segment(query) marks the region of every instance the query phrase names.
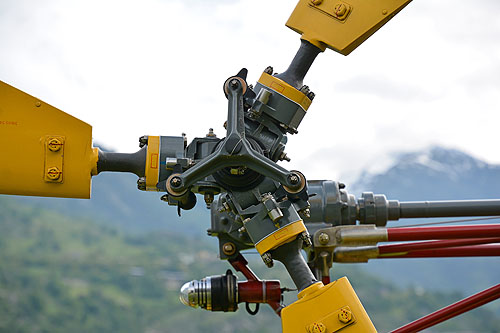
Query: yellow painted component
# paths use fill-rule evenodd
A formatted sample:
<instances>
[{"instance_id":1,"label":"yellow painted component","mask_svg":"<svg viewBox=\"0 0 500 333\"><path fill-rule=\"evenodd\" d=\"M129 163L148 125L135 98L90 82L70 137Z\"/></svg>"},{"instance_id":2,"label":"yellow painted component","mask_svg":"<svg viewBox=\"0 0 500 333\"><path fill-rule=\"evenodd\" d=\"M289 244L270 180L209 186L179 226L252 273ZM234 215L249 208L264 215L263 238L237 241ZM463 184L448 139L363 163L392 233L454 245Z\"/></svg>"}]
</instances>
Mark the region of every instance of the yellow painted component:
<instances>
[{"instance_id":1,"label":"yellow painted component","mask_svg":"<svg viewBox=\"0 0 500 333\"><path fill-rule=\"evenodd\" d=\"M1 81L0 82L0 155L2 159L0 166L0 194L82 198L90 198L91 184L91 174L97 174L97 149L92 147L92 129L90 125Z\"/></svg>"},{"instance_id":2,"label":"yellow painted component","mask_svg":"<svg viewBox=\"0 0 500 333\"><path fill-rule=\"evenodd\" d=\"M254 245L255 247L260 254L262 254L283 244L290 240L293 237L307 230L302 220L298 220L287 225L275 231L264 238Z\"/></svg>"},{"instance_id":3,"label":"yellow painted component","mask_svg":"<svg viewBox=\"0 0 500 333\"><path fill-rule=\"evenodd\" d=\"M278 78L268 74L264 72L259 79L258 82L267 87L289 99L302 107L306 111L310 106L312 102L307 96L300 91L295 88L284 81Z\"/></svg>"},{"instance_id":4,"label":"yellow painted component","mask_svg":"<svg viewBox=\"0 0 500 333\"><path fill-rule=\"evenodd\" d=\"M64 145L65 137L60 137L46 136L45 143L45 173L44 180L48 182L52 182L63 183L63 173Z\"/></svg>"},{"instance_id":5,"label":"yellow painted component","mask_svg":"<svg viewBox=\"0 0 500 333\"><path fill-rule=\"evenodd\" d=\"M377 332L351 285L346 277L343 277L325 286L320 281L305 289L298 294L298 300L282 310L281 315L283 333L289 333L320 332L331 333L340 331L343 333L362 333ZM313 330L317 328L325 327L324 331Z\"/></svg>"},{"instance_id":6,"label":"yellow painted component","mask_svg":"<svg viewBox=\"0 0 500 333\"><path fill-rule=\"evenodd\" d=\"M412 0L349 0L345 1L335 0L300 0L286 24L290 28L303 36L301 37L324 51L328 47L346 56L361 44L379 29L408 4Z\"/></svg>"},{"instance_id":7,"label":"yellow painted component","mask_svg":"<svg viewBox=\"0 0 500 333\"><path fill-rule=\"evenodd\" d=\"M149 136L148 139L147 152L146 167L145 171L146 185L146 191L158 191L156 186L159 180L159 167L160 163L159 159L160 143L160 136Z\"/></svg>"}]
</instances>

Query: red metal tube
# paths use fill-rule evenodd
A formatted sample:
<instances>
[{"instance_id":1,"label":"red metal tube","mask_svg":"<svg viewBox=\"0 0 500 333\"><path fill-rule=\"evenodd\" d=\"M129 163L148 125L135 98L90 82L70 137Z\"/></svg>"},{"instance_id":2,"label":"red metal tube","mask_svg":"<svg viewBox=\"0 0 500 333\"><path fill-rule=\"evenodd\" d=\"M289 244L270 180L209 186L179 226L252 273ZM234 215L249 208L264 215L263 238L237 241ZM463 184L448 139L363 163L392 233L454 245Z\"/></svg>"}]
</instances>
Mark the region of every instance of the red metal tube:
<instances>
[{"instance_id":1,"label":"red metal tube","mask_svg":"<svg viewBox=\"0 0 500 333\"><path fill-rule=\"evenodd\" d=\"M470 239L459 239L445 240L422 242L380 245L378 247L380 254L387 254L405 252L420 250L427 250L432 249L452 247L472 245L495 243L500 243L500 238L472 238Z\"/></svg>"},{"instance_id":2,"label":"red metal tube","mask_svg":"<svg viewBox=\"0 0 500 333\"><path fill-rule=\"evenodd\" d=\"M444 239L471 238L483 238L500 237L500 224L492 224L490 225L469 225L449 226L431 227L387 228L388 241L408 241L421 240Z\"/></svg>"},{"instance_id":3,"label":"red metal tube","mask_svg":"<svg viewBox=\"0 0 500 333\"><path fill-rule=\"evenodd\" d=\"M401 327L391 332L392 333L404 333L417 332L459 315L463 313L500 298L500 284L499 284L448 306Z\"/></svg>"},{"instance_id":4,"label":"red metal tube","mask_svg":"<svg viewBox=\"0 0 500 333\"><path fill-rule=\"evenodd\" d=\"M281 304L281 296L282 292L280 286L280 281L276 280L260 280L248 266L248 263L244 257L240 254L235 258L229 260L230 264L236 269L234 270L241 272L246 277L248 281L238 282L238 302L259 303L266 303L270 305L279 317L283 307Z\"/></svg>"},{"instance_id":5,"label":"red metal tube","mask_svg":"<svg viewBox=\"0 0 500 333\"><path fill-rule=\"evenodd\" d=\"M479 245L467 246L453 247L437 249L419 250L407 252L395 253L383 254L377 258L420 258L443 257L475 257L496 256L500 256L500 245L496 244L488 244L486 245Z\"/></svg>"}]
</instances>

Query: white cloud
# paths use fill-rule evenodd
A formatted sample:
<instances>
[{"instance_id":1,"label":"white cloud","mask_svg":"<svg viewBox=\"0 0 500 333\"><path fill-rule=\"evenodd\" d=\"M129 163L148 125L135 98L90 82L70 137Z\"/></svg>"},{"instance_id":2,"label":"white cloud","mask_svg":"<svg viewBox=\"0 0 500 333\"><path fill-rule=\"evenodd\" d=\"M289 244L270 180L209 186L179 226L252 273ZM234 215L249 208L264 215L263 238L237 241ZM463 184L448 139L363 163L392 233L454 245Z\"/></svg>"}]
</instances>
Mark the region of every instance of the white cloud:
<instances>
[{"instance_id":1,"label":"white cloud","mask_svg":"<svg viewBox=\"0 0 500 333\"><path fill-rule=\"evenodd\" d=\"M220 137L224 135L222 125L226 117L226 102L221 87L225 79L243 67L249 68L249 82L254 82L266 66L273 65L278 72L285 70L299 46L298 35L283 26L296 3L292 1L183 1L80 0L66 1L4 0L0 5L0 78L94 125L94 139L125 152L137 150L137 137L144 134L179 135L186 131L189 139L204 135L211 126ZM285 167L303 170L309 178L333 178L356 173L367 165L385 165L391 151L421 148L430 144L443 144L463 149L490 162L500 162L500 152L496 147L500 137L497 127L499 104L498 60L500 55L500 9L497 1L480 1L472 5L464 0L419 0L412 3L347 58L330 51L320 54L305 81L318 94L297 134L290 139L287 150L293 161Z\"/></svg>"}]
</instances>

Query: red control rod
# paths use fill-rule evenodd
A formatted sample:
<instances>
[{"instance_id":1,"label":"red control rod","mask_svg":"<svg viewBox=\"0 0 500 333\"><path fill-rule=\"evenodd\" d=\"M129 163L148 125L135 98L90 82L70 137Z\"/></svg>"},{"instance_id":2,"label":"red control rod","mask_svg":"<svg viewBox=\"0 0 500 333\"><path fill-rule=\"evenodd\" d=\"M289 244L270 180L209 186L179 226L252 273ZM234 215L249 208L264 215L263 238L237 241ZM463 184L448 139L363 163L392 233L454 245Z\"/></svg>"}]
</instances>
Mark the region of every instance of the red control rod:
<instances>
[{"instance_id":1,"label":"red control rod","mask_svg":"<svg viewBox=\"0 0 500 333\"><path fill-rule=\"evenodd\" d=\"M379 245L378 247L380 255L421 250L428 250L433 249L455 247L494 243L500 243L500 238L472 238L470 239L463 239L443 240L433 241L419 242L405 243L395 244Z\"/></svg>"},{"instance_id":2,"label":"red control rod","mask_svg":"<svg viewBox=\"0 0 500 333\"><path fill-rule=\"evenodd\" d=\"M390 253L377 256L382 259L387 258L421 258L444 257L479 257L496 256L500 256L500 245L496 244L486 244L484 245L462 246L456 247L452 247L435 249L423 250L419 250L406 252L394 253Z\"/></svg>"},{"instance_id":3,"label":"red control rod","mask_svg":"<svg viewBox=\"0 0 500 333\"><path fill-rule=\"evenodd\" d=\"M500 224L494 224L490 225L466 225L452 226L430 227L415 227L387 228L388 241L408 241L421 240L444 239L473 238L483 238L500 237Z\"/></svg>"},{"instance_id":4,"label":"red control rod","mask_svg":"<svg viewBox=\"0 0 500 333\"><path fill-rule=\"evenodd\" d=\"M425 329L478 307L485 304L500 298L500 284L497 285L478 293L430 314L397 329L390 333L404 333L417 332Z\"/></svg>"}]
</instances>

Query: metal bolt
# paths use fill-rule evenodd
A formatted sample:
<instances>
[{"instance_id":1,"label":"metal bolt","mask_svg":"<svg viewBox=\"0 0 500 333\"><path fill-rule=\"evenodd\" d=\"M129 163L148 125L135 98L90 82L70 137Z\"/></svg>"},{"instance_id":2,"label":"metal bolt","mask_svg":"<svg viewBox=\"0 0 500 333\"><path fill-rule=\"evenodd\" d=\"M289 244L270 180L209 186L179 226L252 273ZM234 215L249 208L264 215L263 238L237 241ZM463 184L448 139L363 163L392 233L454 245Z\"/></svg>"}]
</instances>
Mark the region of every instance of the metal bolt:
<instances>
[{"instance_id":1,"label":"metal bolt","mask_svg":"<svg viewBox=\"0 0 500 333\"><path fill-rule=\"evenodd\" d=\"M285 152L282 152L279 157L279 160L283 161L284 160L288 162L290 162L291 159L289 158Z\"/></svg>"},{"instance_id":2,"label":"metal bolt","mask_svg":"<svg viewBox=\"0 0 500 333\"><path fill-rule=\"evenodd\" d=\"M308 248L312 246L312 242L310 237L308 233L306 232L302 232L300 236L301 240L302 239L304 247Z\"/></svg>"},{"instance_id":3,"label":"metal bolt","mask_svg":"<svg viewBox=\"0 0 500 333\"><path fill-rule=\"evenodd\" d=\"M334 12L337 17L341 17L345 15L346 14L348 9L346 5L343 3L339 3L335 6L334 11Z\"/></svg>"},{"instance_id":4,"label":"metal bolt","mask_svg":"<svg viewBox=\"0 0 500 333\"><path fill-rule=\"evenodd\" d=\"M291 174L289 177L289 179L290 183L294 185L298 184L300 180L299 176L298 176L295 174Z\"/></svg>"},{"instance_id":5,"label":"metal bolt","mask_svg":"<svg viewBox=\"0 0 500 333\"><path fill-rule=\"evenodd\" d=\"M343 183L338 183L338 187L339 189L343 189L347 186Z\"/></svg>"},{"instance_id":6,"label":"metal bolt","mask_svg":"<svg viewBox=\"0 0 500 333\"><path fill-rule=\"evenodd\" d=\"M339 321L340 321L343 323L347 323L351 321L352 319L352 313L349 309L345 308L342 308L338 316Z\"/></svg>"},{"instance_id":7,"label":"metal bolt","mask_svg":"<svg viewBox=\"0 0 500 333\"><path fill-rule=\"evenodd\" d=\"M222 246L223 253L227 255L231 255L235 253L236 252L236 248L234 244L230 242L226 243Z\"/></svg>"},{"instance_id":8,"label":"metal bolt","mask_svg":"<svg viewBox=\"0 0 500 333\"><path fill-rule=\"evenodd\" d=\"M147 143L148 145L148 136L144 135L139 138L139 147L141 148L145 146Z\"/></svg>"},{"instance_id":9,"label":"metal bolt","mask_svg":"<svg viewBox=\"0 0 500 333\"><path fill-rule=\"evenodd\" d=\"M236 79L234 79L230 81L230 84L231 88L236 89L238 87L239 83L240 82Z\"/></svg>"},{"instance_id":10,"label":"metal bolt","mask_svg":"<svg viewBox=\"0 0 500 333\"><path fill-rule=\"evenodd\" d=\"M146 190L146 181L145 177L140 177L137 181L137 186L139 190L144 190L142 191Z\"/></svg>"},{"instance_id":11,"label":"metal bolt","mask_svg":"<svg viewBox=\"0 0 500 333\"><path fill-rule=\"evenodd\" d=\"M221 213L225 212L229 212L231 209L227 202L225 202L225 201L221 203L222 207L221 207L217 210Z\"/></svg>"},{"instance_id":12,"label":"metal bolt","mask_svg":"<svg viewBox=\"0 0 500 333\"><path fill-rule=\"evenodd\" d=\"M307 85L303 85L300 89L301 92L306 95L310 93L310 90L308 86Z\"/></svg>"},{"instance_id":13,"label":"metal bolt","mask_svg":"<svg viewBox=\"0 0 500 333\"><path fill-rule=\"evenodd\" d=\"M62 143L59 139L55 138L51 138L53 139L50 139L47 145L49 150L53 152L56 152L60 150L62 145Z\"/></svg>"},{"instance_id":14,"label":"metal bolt","mask_svg":"<svg viewBox=\"0 0 500 333\"><path fill-rule=\"evenodd\" d=\"M320 5L323 1L324 0L311 0L311 3L316 6Z\"/></svg>"},{"instance_id":15,"label":"metal bolt","mask_svg":"<svg viewBox=\"0 0 500 333\"><path fill-rule=\"evenodd\" d=\"M207 208L210 208L211 205L214 200L214 194L212 193L205 193L204 196L204 198Z\"/></svg>"},{"instance_id":16,"label":"metal bolt","mask_svg":"<svg viewBox=\"0 0 500 333\"><path fill-rule=\"evenodd\" d=\"M272 66L269 66L263 71L267 74L272 75L274 70Z\"/></svg>"},{"instance_id":17,"label":"metal bolt","mask_svg":"<svg viewBox=\"0 0 500 333\"><path fill-rule=\"evenodd\" d=\"M310 208L307 208L303 210L304 217L305 216L308 218L310 218L311 214Z\"/></svg>"},{"instance_id":18,"label":"metal bolt","mask_svg":"<svg viewBox=\"0 0 500 333\"><path fill-rule=\"evenodd\" d=\"M262 253L261 257L263 261L266 265L266 266L270 268L273 267L274 264L273 261L271 254L268 252L267 252L263 254Z\"/></svg>"},{"instance_id":19,"label":"metal bolt","mask_svg":"<svg viewBox=\"0 0 500 333\"><path fill-rule=\"evenodd\" d=\"M313 323L307 327L307 332L310 333L325 333L327 328L323 323L319 322L314 322L316 323Z\"/></svg>"},{"instance_id":20,"label":"metal bolt","mask_svg":"<svg viewBox=\"0 0 500 333\"><path fill-rule=\"evenodd\" d=\"M47 171L47 177L52 180L55 180L59 179L62 173L57 167L49 167Z\"/></svg>"},{"instance_id":21,"label":"metal bolt","mask_svg":"<svg viewBox=\"0 0 500 333\"><path fill-rule=\"evenodd\" d=\"M307 94L307 97L312 101L313 101L315 97L315 93L311 91Z\"/></svg>"},{"instance_id":22,"label":"metal bolt","mask_svg":"<svg viewBox=\"0 0 500 333\"><path fill-rule=\"evenodd\" d=\"M318 236L318 239L320 243L320 244L325 245L329 243L330 238L328 234L323 232Z\"/></svg>"},{"instance_id":23,"label":"metal bolt","mask_svg":"<svg viewBox=\"0 0 500 333\"><path fill-rule=\"evenodd\" d=\"M170 182L171 186L175 187L179 187L181 185L182 181L178 176L176 176L172 178Z\"/></svg>"},{"instance_id":24,"label":"metal bolt","mask_svg":"<svg viewBox=\"0 0 500 333\"><path fill-rule=\"evenodd\" d=\"M383 15L386 15L388 12L385 8L382 12Z\"/></svg>"},{"instance_id":25,"label":"metal bolt","mask_svg":"<svg viewBox=\"0 0 500 333\"><path fill-rule=\"evenodd\" d=\"M36 107L40 107L41 106L41 102L39 101L38 100L35 104Z\"/></svg>"},{"instance_id":26,"label":"metal bolt","mask_svg":"<svg viewBox=\"0 0 500 333\"><path fill-rule=\"evenodd\" d=\"M215 135L213 128L209 128L209 131L206 135L206 137L216 137L216 133Z\"/></svg>"}]
</instances>

